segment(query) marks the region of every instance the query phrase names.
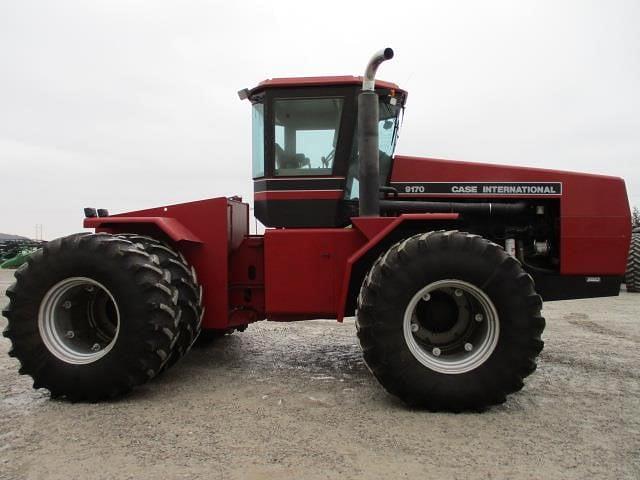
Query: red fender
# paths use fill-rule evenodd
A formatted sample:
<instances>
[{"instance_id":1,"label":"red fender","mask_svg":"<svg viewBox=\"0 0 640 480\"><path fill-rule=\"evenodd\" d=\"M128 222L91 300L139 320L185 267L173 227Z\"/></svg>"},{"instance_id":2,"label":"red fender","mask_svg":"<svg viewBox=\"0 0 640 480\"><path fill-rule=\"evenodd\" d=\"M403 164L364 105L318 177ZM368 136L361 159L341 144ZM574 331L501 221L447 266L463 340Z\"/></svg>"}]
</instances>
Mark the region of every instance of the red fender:
<instances>
[{"instance_id":1,"label":"red fender","mask_svg":"<svg viewBox=\"0 0 640 480\"><path fill-rule=\"evenodd\" d=\"M229 328L229 260L231 252L237 249L248 234L249 214L249 206L235 198L230 199L219 197L215 198L123 213L105 217L92 217L84 219L84 227L97 229L96 231L116 234L121 233L137 233L154 236L161 234L180 251L195 270L200 284L203 288L203 304L206 312L203 318L204 328Z\"/></svg>"},{"instance_id":2,"label":"red fender","mask_svg":"<svg viewBox=\"0 0 640 480\"><path fill-rule=\"evenodd\" d=\"M338 321L342 321L345 315L351 284L351 280L353 268L362 257L378 245L402 224L420 222L446 221L447 222L458 220L460 214L454 213L422 213L418 214L403 214L397 217L355 217L351 219L354 229L356 229L366 237L368 241L351 255L348 260L345 268L340 299L338 306L337 317Z\"/></svg>"},{"instance_id":3,"label":"red fender","mask_svg":"<svg viewBox=\"0 0 640 480\"><path fill-rule=\"evenodd\" d=\"M85 218L83 224L84 228L107 229L118 229L124 224L130 225L135 224L152 224L169 237L173 242L189 242L199 244L204 243L179 221L177 219L168 217L115 217L97 217Z\"/></svg>"}]
</instances>

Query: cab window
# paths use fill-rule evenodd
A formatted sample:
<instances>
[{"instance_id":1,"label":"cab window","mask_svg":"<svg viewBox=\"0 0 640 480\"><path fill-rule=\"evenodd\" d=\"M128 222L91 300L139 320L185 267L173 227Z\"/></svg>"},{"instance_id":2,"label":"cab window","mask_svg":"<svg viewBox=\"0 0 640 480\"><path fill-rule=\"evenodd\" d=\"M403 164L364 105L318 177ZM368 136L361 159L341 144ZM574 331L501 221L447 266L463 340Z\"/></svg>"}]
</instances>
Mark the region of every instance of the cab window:
<instances>
[{"instance_id":1,"label":"cab window","mask_svg":"<svg viewBox=\"0 0 640 480\"><path fill-rule=\"evenodd\" d=\"M253 178L264 177L264 107L262 103L257 103L252 105L252 174Z\"/></svg>"},{"instance_id":2,"label":"cab window","mask_svg":"<svg viewBox=\"0 0 640 480\"><path fill-rule=\"evenodd\" d=\"M275 176L306 176L331 175L334 161L343 106L343 98L297 98L293 99L275 99L274 106L275 129L274 136Z\"/></svg>"}]
</instances>

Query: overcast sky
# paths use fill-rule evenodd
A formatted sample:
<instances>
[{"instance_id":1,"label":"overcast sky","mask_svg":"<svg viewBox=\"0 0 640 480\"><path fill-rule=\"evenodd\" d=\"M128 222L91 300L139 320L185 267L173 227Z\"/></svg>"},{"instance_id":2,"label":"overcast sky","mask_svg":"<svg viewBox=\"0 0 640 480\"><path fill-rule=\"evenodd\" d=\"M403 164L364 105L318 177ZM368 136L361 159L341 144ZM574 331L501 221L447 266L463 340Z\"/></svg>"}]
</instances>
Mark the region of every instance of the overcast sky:
<instances>
[{"instance_id":1,"label":"overcast sky","mask_svg":"<svg viewBox=\"0 0 640 480\"><path fill-rule=\"evenodd\" d=\"M413 1L409 2L289 1L52 1L4 0L0 4L0 232L34 236L35 224L42 224L47 239L82 230L83 206L103 207L115 212L236 193L250 200L250 107L236 97L236 91L270 77L361 73L370 55L379 48L393 46L397 57L382 66L378 77L396 82L410 93L397 153L474 161L579 170L625 177L631 203L640 205L640 1Z\"/></svg>"}]
</instances>

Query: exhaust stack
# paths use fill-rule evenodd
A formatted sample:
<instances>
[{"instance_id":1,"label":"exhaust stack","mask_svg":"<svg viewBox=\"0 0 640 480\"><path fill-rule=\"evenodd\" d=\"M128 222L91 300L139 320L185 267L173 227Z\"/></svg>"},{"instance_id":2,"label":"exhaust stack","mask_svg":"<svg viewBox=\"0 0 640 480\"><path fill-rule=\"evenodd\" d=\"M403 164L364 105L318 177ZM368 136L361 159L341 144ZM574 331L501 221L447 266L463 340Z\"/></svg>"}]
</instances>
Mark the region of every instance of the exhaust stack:
<instances>
[{"instance_id":1,"label":"exhaust stack","mask_svg":"<svg viewBox=\"0 0 640 480\"><path fill-rule=\"evenodd\" d=\"M375 77L378 67L385 61L393 58L395 52L390 48L386 48L374 54L367 65L363 79L362 91L358 97L358 141L359 163L359 216L378 216L380 212L379 193L380 182L379 175L379 158L378 125L379 112L378 97L375 91Z\"/></svg>"}]
</instances>

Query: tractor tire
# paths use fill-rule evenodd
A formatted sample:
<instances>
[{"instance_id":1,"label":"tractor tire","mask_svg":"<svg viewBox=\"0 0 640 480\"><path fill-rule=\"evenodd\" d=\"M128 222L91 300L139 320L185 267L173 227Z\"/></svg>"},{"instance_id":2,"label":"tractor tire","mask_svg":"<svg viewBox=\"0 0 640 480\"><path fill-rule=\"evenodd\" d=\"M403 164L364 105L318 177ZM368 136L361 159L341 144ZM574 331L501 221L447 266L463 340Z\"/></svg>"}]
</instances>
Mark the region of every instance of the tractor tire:
<instances>
[{"instance_id":1,"label":"tractor tire","mask_svg":"<svg viewBox=\"0 0 640 480\"><path fill-rule=\"evenodd\" d=\"M634 232L632 235L625 276L626 288L627 292L636 293L640 293L640 232Z\"/></svg>"},{"instance_id":2,"label":"tractor tire","mask_svg":"<svg viewBox=\"0 0 640 480\"><path fill-rule=\"evenodd\" d=\"M534 290L534 282L517 260L510 256L499 246L479 236L454 231L448 232L440 231L415 235L394 245L376 261L363 282L358 300L357 331L366 365L387 391L410 405L435 411L481 411L492 405L503 403L507 395L523 388L523 379L536 370L536 358L544 346L541 337L545 324L541 315L542 299Z\"/></svg>"},{"instance_id":3,"label":"tractor tire","mask_svg":"<svg viewBox=\"0 0 640 480\"><path fill-rule=\"evenodd\" d=\"M202 290L198 283L195 271L181 254L173 249L167 244L152 237L135 234L120 234L119 237L135 243L140 248L157 258L161 268L169 271L171 275L170 280L171 285L178 291L178 336L167 361L163 367L164 371L173 365L189 351L201 331L201 324L203 312L202 301Z\"/></svg>"},{"instance_id":4,"label":"tractor tire","mask_svg":"<svg viewBox=\"0 0 640 480\"><path fill-rule=\"evenodd\" d=\"M9 322L4 334L13 344L9 354L21 362L20 374L31 375L34 388L48 388L53 398L64 397L72 401L97 401L121 395L153 378L167 361L178 332L177 311L178 292L169 283L169 272L161 268L156 259L134 243L105 233L87 234L73 235L51 241L38 251L15 273L16 282L6 291L10 301L3 313Z\"/></svg>"}]
</instances>

